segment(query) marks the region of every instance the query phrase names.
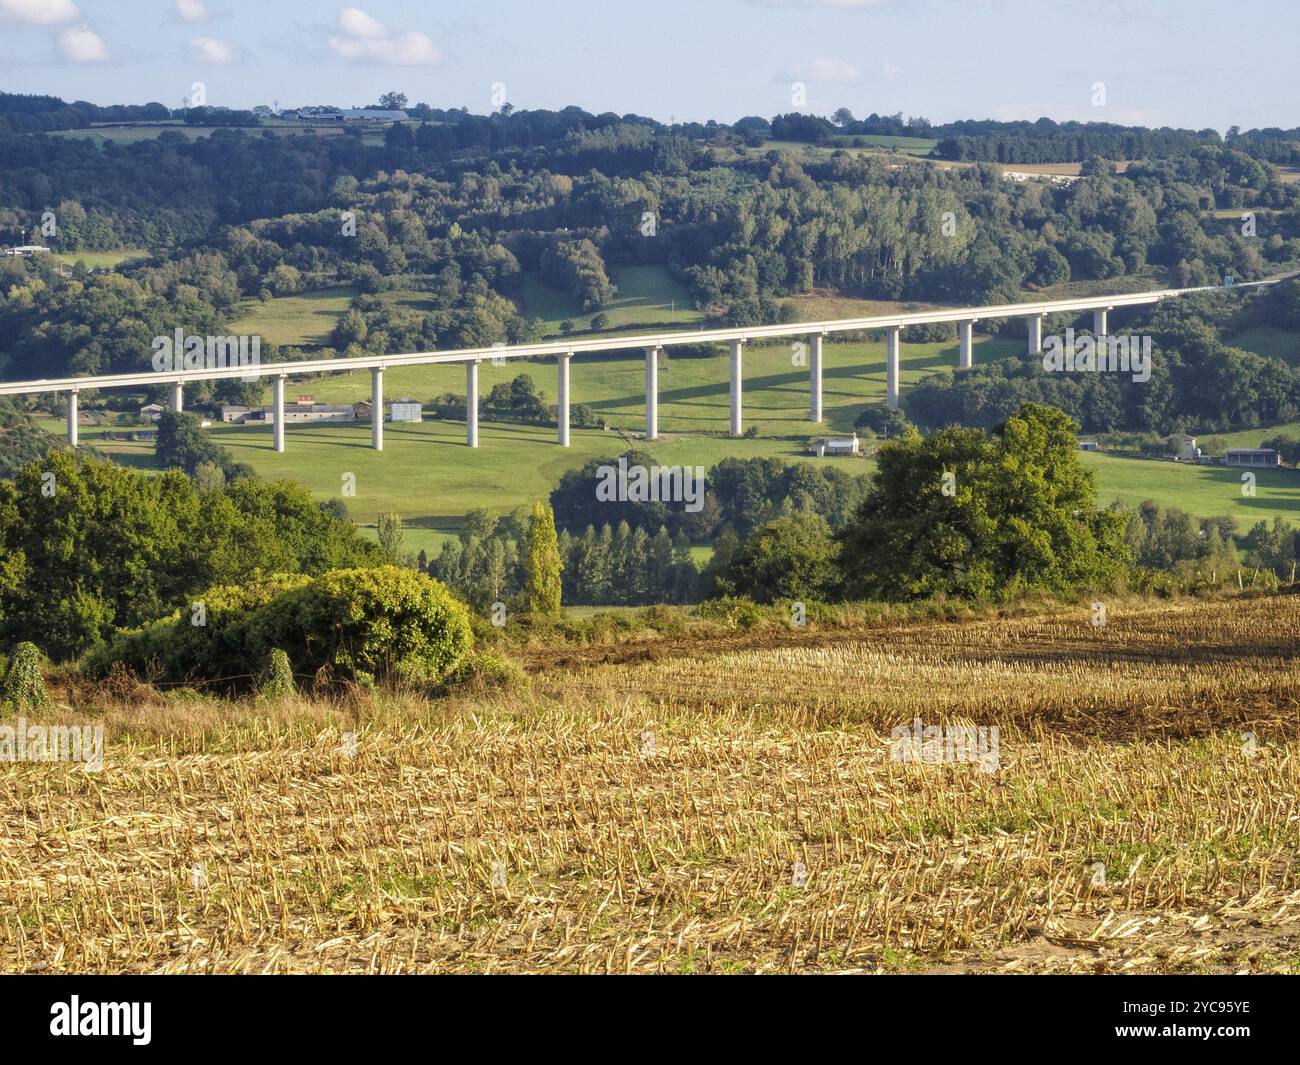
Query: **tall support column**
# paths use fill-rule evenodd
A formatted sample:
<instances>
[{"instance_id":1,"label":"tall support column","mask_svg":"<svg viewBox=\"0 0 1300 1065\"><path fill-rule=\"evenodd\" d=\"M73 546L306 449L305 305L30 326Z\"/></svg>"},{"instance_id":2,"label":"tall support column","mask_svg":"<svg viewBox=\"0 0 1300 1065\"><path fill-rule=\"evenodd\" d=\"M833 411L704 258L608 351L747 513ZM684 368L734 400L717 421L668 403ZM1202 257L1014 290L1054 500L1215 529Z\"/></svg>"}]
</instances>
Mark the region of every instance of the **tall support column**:
<instances>
[{"instance_id":1,"label":"tall support column","mask_svg":"<svg viewBox=\"0 0 1300 1065\"><path fill-rule=\"evenodd\" d=\"M285 452L285 392L286 376L282 374L275 377L273 381L273 415L274 421L273 428L274 450L278 452Z\"/></svg>"},{"instance_id":2,"label":"tall support column","mask_svg":"<svg viewBox=\"0 0 1300 1065\"><path fill-rule=\"evenodd\" d=\"M558 430L557 437L559 446L570 447L570 360L573 353L569 352L559 355L557 362L558 381L557 422Z\"/></svg>"},{"instance_id":3,"label":"tall support column","mask_svg":"<svg viewBox=\"0 0 1300 1065\"><path fill-rule=\"evenodd\" d=\"M475 448L479 447L478 428L478 364L476 360L466 361L466 417L467 421L466 436L466 443L468 447Z\"/></svg>"},{"instance_id":4,"label":"tall support column","mask_svg":"<svg viewBox=\"0 0 1300 1065\"><path fill-rule=\"evenodd\" d=\"M959 369L970 369L973 365L973 328L974 320L963 320L958 323L959 339Z\"/></svg>"},{"instance_id":5,"label":"tall support column","mask_svg":"<svg viewBox=\"0 0 1300 1065\"><path fill-rule=\"evenodd\" d=\"M372 370L372 447L376 450L383 450L383 369L375 366Z\"/></svg>"},{"instance_id":6,"label":"tall support column","mask_svg":"<svg viewBox=\"0 0 1300 1065\"><path fill-rule=\"evenodd\" d=\"M809 420L814 423L820 423L823 417L822 410L823 405L822 398L823 350L824 334L816 334L811 338L810 375L810 411Z\"/></svg>"},{"instance_id":7,"label":"tall support column","mask_svg":"<svg viewBox=\"0 0 1300 1065\"><path fill-rule=\"evenodd\" d=\"M731 371L730 390L730 432L733 437L739 437L742 433L742 400L743 378L743 361L744 341L734 341L732 345L730 367Z\"/></svg>"},{"instance_id":8,"label":"tall support column","mask_svg":"<svg viewBox=\"0 0 1300 1065\"><path fill-rule=\"evenodd\" d=\"M1028 330L1028 343L1027 352L1031 356L1040 354L1042 350L1042 335L1044 314L1031 315L1027 320Z\"/></svg>"},{"instance_id":9,"label":"tall support column","mask_svg":"<svg viewBox=\"0 0 1300 1065\"><path fill-rule=\"evenodd\" d=\"M899 374L900 342L901 326L890 327L886 332L887 352L886 379L886 398L888 407L896 409L899 405L900 392L899 387Z\"/></svg>"},{"instance_id":10,"label":"tall support column","mask_svg":"<svg viewBox=\"0 0 1300 1065\"><path fill-rule=\"evenodd\" d=\"M1108 312L1111 308L1106 307L1093 309L1093 331L1096 338L1104 337L1108 335Z\"/></svg>"},{"instance_id":11,"label":"tall support column","mask_svg":"<svg viewBox=\"0 0 1300 1065\"><path fill-rule=\"evenodd\" d=\"M79 389L73 389L68 393L67 410L67 437L69 445L75 449L78 445L78 427Z\"/></svg>"},{"instance_id":12,"label":"tall support column","mask_svg":"<svg viewBox=\"0 0 1300 1065\"><path fill-rule=\"evenodd\" d=\"M183 383L178 380L173 383L173 393L172 404L173 412L180 413L184 410L183 397Z\"/></svg>"},{"instance_id":13,"label":"tall support column","mask_svg":"<svg viewBox=\"0 0 1300 1065\"><path fill-rule=\"evenodd\" d=\"M646 364L646 425L645 438L649 441L658 440L657 400L658 362L659 348L655 347L645 348Z\"/></svg>"}]
</instances>

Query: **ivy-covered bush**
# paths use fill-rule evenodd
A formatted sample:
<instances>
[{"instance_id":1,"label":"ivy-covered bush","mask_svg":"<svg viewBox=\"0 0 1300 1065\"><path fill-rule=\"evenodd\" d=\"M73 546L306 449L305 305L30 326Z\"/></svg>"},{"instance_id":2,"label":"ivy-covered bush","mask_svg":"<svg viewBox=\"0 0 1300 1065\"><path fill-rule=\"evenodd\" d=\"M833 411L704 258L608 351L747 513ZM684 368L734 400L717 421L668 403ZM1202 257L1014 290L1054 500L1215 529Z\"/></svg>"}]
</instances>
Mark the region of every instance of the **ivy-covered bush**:
<instances>
[{"instance_id":1,"label":"ivy-covered bush","mask_svg":"<svg viewBox=\"0 0 1300 1065\"><path fill-rule=\"evenodd\" d=\"M3 679L0 683L0 708L20 712L48 707L51 702L42 672L42 656L38 648L30 642L22 642L17 645L3 672Z\"/></svg>"},{"instance_id":2,"label":"ivy-covered bush","mask_svg":"<svg viewBox=\"0 0 1300 1065\"><path fill-rule=\"evenodd\" d=\"M261 683L258 694L263 699L274 701L288 698L294 695L296 691L290 660L283 650L276 648L272 650L269 662Z\"/></svg>"}]
</instances>

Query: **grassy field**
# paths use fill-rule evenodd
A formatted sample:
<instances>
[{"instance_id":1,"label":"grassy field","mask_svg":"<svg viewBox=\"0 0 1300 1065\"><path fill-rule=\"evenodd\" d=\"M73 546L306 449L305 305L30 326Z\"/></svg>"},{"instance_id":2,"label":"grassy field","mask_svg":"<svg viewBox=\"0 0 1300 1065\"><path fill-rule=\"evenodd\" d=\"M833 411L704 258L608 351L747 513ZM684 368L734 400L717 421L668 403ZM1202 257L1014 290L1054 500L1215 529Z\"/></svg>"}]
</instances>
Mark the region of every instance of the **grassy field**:
<instances>
[{"instance_id":1,"label":"grassy field","mask_svg":"<svg viewBox=\"0 0 1300 1065\"><path fill-rule=\"evenodd\" d=\"M11 846L0 864L0 971L59 973L490 973L1300 973L1300 740L1297 736L1300 600L1294 595L1185 603L1112 602L1106 627L1093 628L1087 603L935 622L889 614L834 629L724 631L692 621L684 634L587 647L538 643L521 653L530 677L512 689L464 688L443 699L359 691L346 697L231 703L123 682L58 684L62 706L42 720L103 723L107 748L102 772L60 762L7 765L0 773L0 823ZM977 753L959 743L936 760L900 761L896 730L927 726L989 729Z\"/></svg>"},{"instance_id":2,"label":"grassy field","mask_svg":"<svg viewBox=\"0 0 1300 1065\"><path fill-rule=\"evenodd\" d=\"M592 458L616 454L627 446L617 431L575 430L567 452L554 443L554 428L482 423L479 449L464 448L464 423L429 419L419 424L386 425L384 454L369 449L369 424L287 426L287 452L275 454L270 427L214 425L214 437L263 476L301 480L322 498L337 494L344 471L357 474L357 497L348 501L355 519L367 525L386 510L401 513L414 527L407 532L408 548L434 550L470 508L484 506L501 513L546 496L564 471ZM726 436L729 405L728 357L670 359L660 370L660 441L650 450L662 464L712 465L726 456L808 458L806 441L819 431L848 432L863 405L884 399L884 344L826 342L824 350L824 427L818 431L806 420L807 368L793 365L789 346L750 344L745 355L744 425L758 427L759 438L734 440ZM1300 473L1285 470L1259 473L1256 497L1242 497L1239 471L1082 453L1083 462L1098 473L1101 502L1154 500L1201 516L1234 515L1242 529L1275 515L1300 521ZM590 405L613 429L635 434L644 429L644 359L640 356L575 358L571 372L572 402ZM426 402L442 392L464 393L464 370L456 365L393 368L385 372L385 393L389 399L409 395ZM291 381L289 393L310 392L320 401L340 403L369 398L370 377L364 373ZM903 344L901 355L902 385L957 362L956 344ZM557 393L553 361L480 366L481 393L526 371L551 403ZM105 441L103 429L82 427L81 440L132 466L151 468L153 447L149 442ZM1020 352L1021 342L977 337L974 352L977 364ZM1299 424L1225 435L1232 446L1254 446L1277 431L1300 435ZM870 459L838 459L852 469L872 470ZM49 418L45 427L61 433L63 423Z\"/></svg>"},{"instance_id":3,"label":"grassy field","mask_svg":"<svg viewBox=\"0 0 1300 1065\"><path fill-rule=\"evenodd\" d=\"M1244 532L1258 521L1280 516L1294 524L1300 524L1300 471L1287 469L1256 470L1256 496L1242 496L1242 471L1224 467L1191 466L1180 463L1134 459L1084 452L1080 456L1083 464L1097 473L1102 502L1118 499L1133 506L1147 499L1203 517L1226 515L1237 518L1239 531ZM1249 437L1256 443L1257 433Z\"/></svg>"},{"instance_id":4,"label":"grassy field","mask_svg":"<svg viewBox=\"0 0 1300 1065\"><path fill-rule=\"evenodd\" d=\"M1300 337L1295 332L1268 326L1255 326L1224 337L1225 343L1263 356L1279 358L1293 367L1300 365Z\"/></svg>"},{"instance_id":5,"label":"grassy field","mask_svg":"<svg viewBox=\"0 0 1300 1065\"><path fill-rule=\"evenodd\" d=\"M114 269L119 266L132 263L148 256L150 252L146 249L118 249L101 251L91 250L84 250L72 252L52 252L52 258L69 266L74 266L80 261L91 269Z\"/></svg>"},{"instance_id":6,"label":"grassy field","mask_svg":"<svg viewBox=\"0 0 1300 1065\"><path fill-rule=\"evenodd\" d=\"M346 285L289 296L275 297L264 303L257 300L244 300L242 306L243 316L232 322L230 328L232 333L244 335L261 335L265 340L280 345L328 345L331 333L340 318L346 313L357 290Z\"/></svg>"},{"instance_id":7,"label":"grassy field","mask_svg":"<svg viewBox=\"0 0 1300 1065\"><path fill-rule=\"evenodd\" d=\"M902 154L921 156L928 155L939 142L935 139L906 136L882 135L865 135L843 134L835 137L835 146L851 150L860 146L871 148L886 148Z\"/></svg>"},{"instance_id":8,"label":"grassy field","mask_svg":"<svg viewBox=\"0 0 1300 1065\"><path fill-rule=\"evenodd\" d=\"M92 140L100 147L109 142L124 144L156 139L165 132L178 133L191 139L204 138L225 127L190 126L178 121L117 127L109 126L95 126L88 129L49 131L51 136ZM269 124L255 128L239 128L247 136L260 136L265 130L279 136L299 135L307 128L313 129L316 136L343 136L344 129L336 125L310 127L293 122ZM362 138L368 143L383 143L382 133L365 133Z\"/></svg>"},{"instance_id":9,"label":"grassy field","mask_svg":"<svg viewBox=\"0 0 1300 1065\"><path fill-rule=\"evenodd\" d=\"M808 369L794 363L796 353L789 344L749 344L745 354L745 426L756 425L762 437L788 437L800 444L816 431L807 421ZM730 379L726 354L703 358L669 358L659 374L659 422L662 433L727 432ZM644 359L642 355L577 356L571 367L571 402L590 405L610 425L637 432L644 428ZM884 398L884 342L842 343L829 340L824 344L823 403L828 429L847 432L864 403ZM385 392L391 397L408 394L426 402L442 392L464 393L464 369L459 366L396 367L385 371ZM957 361L956 341L943 343L903 344L899 375L904 385ZM480 392L485 393L495 384L527 372L552 404L556 396L555 363L511 360L498 368L485 361L480 368ZM330 376L293 386L313 393L321 402L350 402L369 397L369 373ZM1020 351L1022 342L979 337L973 347L976 364Z\"/></svg>"},{"instance_id":10,"label":"grassy field","mask_svg":"<svg viewBox=\"0 0 1300 1065\"><path fill-rule=\"evenodd\" d=\"M611 268L611 280L618 289L617 297L601 310L610 321L606 331L645 325L676 325L686 328L702 320L702 315L694 308L688 292L669 275L666 269L658 265ZM544 336L557 336L561 334L560 323L566 319L574 323L576 335L589 329L593 312L584 312L576 302L564 292L542 281L533 273L524 276L521 311L527 316L541 318Z\"/></svg>"}]
</instances>

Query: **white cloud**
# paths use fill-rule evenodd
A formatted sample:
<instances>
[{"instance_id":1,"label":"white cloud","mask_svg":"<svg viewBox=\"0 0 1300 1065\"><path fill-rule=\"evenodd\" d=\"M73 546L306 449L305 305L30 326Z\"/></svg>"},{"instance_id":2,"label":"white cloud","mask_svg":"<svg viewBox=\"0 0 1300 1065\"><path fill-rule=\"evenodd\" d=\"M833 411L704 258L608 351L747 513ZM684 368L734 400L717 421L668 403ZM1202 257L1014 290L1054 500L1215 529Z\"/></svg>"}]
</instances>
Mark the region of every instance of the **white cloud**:
<instances>
[{"instance_id":1,"label":"white cloud","mask_svg":"<svg viewBox=\"0 0 1300 1065\"><path fill-rule=\"evenodd\" d=\"M59 45L65 57L70 61L80 63L106 61L110 56L102 39L85 24L63 30L59 36Z\"/></svg>"},{"instance_id":2,"label":"white cloud","mask_svg":"<svg viewBox=\"0 0 1300 1065\"><path fill-rule=\"evenodd\" d=\"M181 18L187 21L200 21L209 18L209 12L203 0L175 0L176 9Z\"/></svg>"},{"instance_id":3,"label":"white cloud","mask_svg":"<svg viewBox=\"0 0 1300 1065\"><path fill-rule=\"evenodd\" d=\"M335 53L349 60L366 61L389 65L409 66L416 65L434 65L442 62L443 56L426 34L414 32L391 33L383 24L358 8L345 8L340 11L339 24L344 36L330 36L329 44Z\"/></svg>"},{"instance_id":4,"label":"white cloud","mask_svg":"<svg viewBox=\"0 0 1300 1065\"><path fill-rule=\"evenodd\" d=\"M227 64L233 62L235 58L235 50L227 43L218 39L204 36L191 39L190 43L191 55L195 61L212 64Z\"/></svg>"},{"instance_id":5,"label":"white cloud","mask_svg":"<svg viewBox=\"0 0 1300 1065\"><path fill-rule=\"evenodd\" d=\"M80 14L73 0L0 0L0 13L11 19L30 24L54 24L79 18Z\"/></svg>"},{"instance_id":6,"label":"white cloud","mask_svg":"<svg viewBox=\"0 0 1300 1065\"><path fill-rule=\"evenodd\" d=\"M349 36L374 39L387 37L387 31L381 23L365 12L357 8L343 8L339 16L339 26Z\"/></svg>"},{"instance_id":7,"label":"white cloud","mask_svg":"<svg viewBox=\"0 0 1300 1065\"><path fill-rule=\"evenodd\" d=\"M843 60L835 58L818 58L796 71L800 76L810 81L836 83L849 83L859 81L862 73L857 67Z\"/></svg>"}]
</instances>

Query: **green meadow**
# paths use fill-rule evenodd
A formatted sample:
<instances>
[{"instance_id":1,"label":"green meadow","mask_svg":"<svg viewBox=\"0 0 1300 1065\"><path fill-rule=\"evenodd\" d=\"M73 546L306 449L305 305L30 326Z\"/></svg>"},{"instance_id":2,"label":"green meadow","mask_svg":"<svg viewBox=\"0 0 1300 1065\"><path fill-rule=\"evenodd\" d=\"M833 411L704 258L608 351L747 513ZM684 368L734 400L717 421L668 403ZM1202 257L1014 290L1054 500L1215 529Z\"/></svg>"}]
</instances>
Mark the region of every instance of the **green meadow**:
<instances>
[{"instance_id":1,"label":"green meadow","mask_svg":"<svg viewBox=\"0 0 1300 1065\"><path fill-rule=\"evenodd\" d=\"M591 406L610 428L573 431L569 449L557 446L553 427L481 423L479 449L464 446L464 422L428 418L420 424L385 423L385 451L372 450L368 423L288 425L285 453L274 453L270 427L214 424L214 438L263 477L297 479L322 499L341 496L345 474L354 474L357 494L347 499L352 516L365 526L388 510L402 514L410 526L405 540L410 550L431 550L460 527L466 510L483 506L499 513L547 496L565 470L624 451L644 428L644 358L640 356L575 356L571 369L571 400ZM827 432L848 432L863 405L884 400L884 343L828 343L825 347L823 427L807 422L808 373L788 344L750 344L745 352L744 425L758 428L756 439L729 438L728 356L669 358L660 370L660 440L647 448L661 464L712 466L724 457L772 457L843 464L846 469L873 470L871 459L814 459L807 451L809 437ZM1256 521L1277 515L1300 522L1300 471L1258 471L1255 497L1242 496L1240 470L1081 453L1082 461L1097 473L1102 503L1118 499L1132 505L1148 499L1202 516L1233 515L1243 531ZM384 373L386 399L410 395L426 403L437 393L464 391L464 369L458 365L391 368ZM288 394L311 393L321 402L349 402L370 397L369 373L291 380ZM499 367L485 361L480 368L481 393L523 372L531 375L550 403L555 399L555 361L511 361ZM956 361L956 343L903 344L900 363L903 386ZM154 468L150 442L106 440L107 428L84 426L80 439L135 467ZM973 353L978 364L1020 351L1020 342L977 337ZM1300 433L1299 424L1224 435L1233 446L1252 446L1277 431ZM47 429L62 431L61 420L46 419Z\"/></svg>"},{"instance_id":2,"label":"green meadow","mask_svg":"<svg viewBox=\"0 0 1300 1065\"><path fill-rule=\"evenodd\" d=\"M326 345L337 322L348 310L357 290L350 287L340 286L311 291L297 295L275 297L267 301L246 300L241 304L242 315L231 323L230 330L233 334L262 336L264 340L282 346L313 346Z\"/></svg>"},{"instance_id":3,"label":"green meadow","mask_svg":"<svg viewBox=\"0 0 1300 1065\"><path fill-rule=\"evenodd\" d=\"M816 431L807 420L809 377L806 350L799 352L789 343L747 345L744 360L744 425L755 427L762 438L785 437L802 444L817 431L849 432L864 404L884 399L885 355L883 342L841 343L828 339L824 346L823 410L827 425ZM659 425L662 433L726 433L729 425L729 356L725 353L708 357L672 357L671 352L659 372ZM644 358L640 353L576 356L571 363L571 402L588 405L610 427L636 433L644 428ZM463 393L466 375L461 365L390 367L383 376L387 398L410 396L426 403L444 392ZM556 363L552 360L507 360L499 367L486 360L480 367L479 384L481 394L526 372L552 404L556 397ZM290 392L311 392L319 402L341 403L370 398L370 374L362 372L291 381ZM900 376L903 386L941 368L957 365L957 343L904 344L900 357ZM1023 342L981 338L973 345L976 364L1022 350Z\"/></svg>"},{"instance_id":4,"label":"green meadow","mask_svg":"<svg viewBox=\"0 0 1300 1065\"><path fill-rule=\"evenodd\" d=\"M145 258L151 253L146 249L117 249L113 250L85 250L64 252L56 251L51 253L54 259L69 266L75 266L79 261L91 269L114 269L124 264L128 265L138 260Z\"/></svg>"},{"instance_id":5,"label":"green meadow","mask_svg":"<svg viewBox=\"0 0 1300 1065\"><path fill-rule=\"evenodd\" d=\"M684 328L701 321L703 317L694 307L689 293L659 264L611 268L610 277L618 291L615 298L601 310L609 320L604 332L638 326L677 325ZM595 312L586 312L566 293L544 282L534 273L524 275L520 300L522 314L541 319L543 336L561 335L560 323L566 320L573 324L575 336L590 330L590 319Z\"/></svg>"},{"instance_id":6,"label":"green meadow","mask_svg":"<svg viewBox=\"0 0 1300 1065\"><path fill-rule=\"evenodd\" d=\"M1256 470L1255 496L1243 495L1242 469L1210 466L1195 466L1167 461L1132 459L1083 451L1080 456L1085 466L1096 471L1102 502L1117 500L1134 506L1148 499L1165 506L1176 507L1201 517L1228 515L1237 519L1239 533L1258 522L1280 516L1294 524L1300 523L1300 469Z\"/></svg>"}]
</instances>

